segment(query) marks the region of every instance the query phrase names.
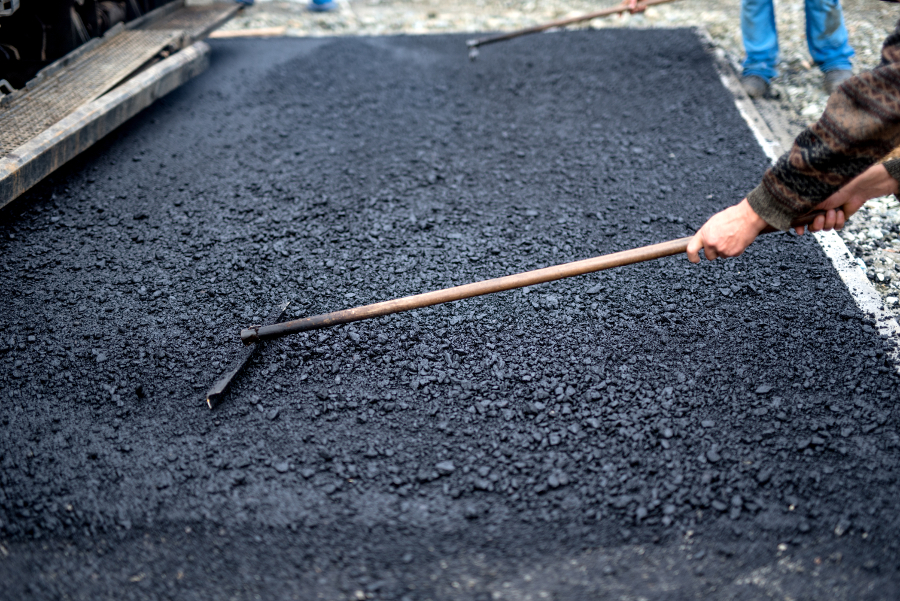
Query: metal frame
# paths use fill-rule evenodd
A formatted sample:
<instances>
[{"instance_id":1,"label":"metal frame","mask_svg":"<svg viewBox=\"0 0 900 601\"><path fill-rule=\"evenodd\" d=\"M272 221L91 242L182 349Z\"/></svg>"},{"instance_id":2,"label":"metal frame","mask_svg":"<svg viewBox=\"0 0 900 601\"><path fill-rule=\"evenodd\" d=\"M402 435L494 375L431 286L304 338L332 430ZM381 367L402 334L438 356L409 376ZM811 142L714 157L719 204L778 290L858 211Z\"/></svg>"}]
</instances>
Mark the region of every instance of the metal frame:
<instances>
[{"instance_id":1,"label":"metal frame","mask_svg":"<svg viewBox=\"0 0 900 601\"><path fill-rule=\"evenodd\" d=\"M115 89L87 104L34 138L0 161L0 208L4 207L55 170L76 156L155 101L207 69L209 65L210 47L203 42L196 42L191 46L154 65Z\"/></svg>"},{"instance_id":2,"label":"metal frame","mask_svg":"<svg viewBox=\"0 0 900 601\"><path fill-rule=\"evenodd\" d=\"M0 17L11 16L19 8L20 4L19 0L0 0Z\"/></svg>"}]
</instances>

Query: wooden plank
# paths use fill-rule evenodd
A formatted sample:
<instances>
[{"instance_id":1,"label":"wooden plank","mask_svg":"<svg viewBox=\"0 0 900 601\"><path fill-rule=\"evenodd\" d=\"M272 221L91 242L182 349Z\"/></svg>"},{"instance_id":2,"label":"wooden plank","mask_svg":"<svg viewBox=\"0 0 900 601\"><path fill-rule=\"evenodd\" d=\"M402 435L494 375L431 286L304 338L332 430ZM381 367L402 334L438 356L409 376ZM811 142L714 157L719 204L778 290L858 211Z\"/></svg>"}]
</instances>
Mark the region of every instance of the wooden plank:
<instances>
[{"instance_id":1,"label":"wooden plank","mask_svg":"<svg viewBox=\"0 0 900 601\"><path fill-rule=\"evenodd\" d=\"M287 26L276 26L251 29L229 30L220 30L211 32L208 37L212 39L225 39L245 37L272 37L285 36L287 32Z\"/></svg>"},{"instance_id":2,"label":"wooden plank","mask_svg":"<svg viewBox=\"0 0 900 601\"><path fill-rule=\"evenodd\" d=\"M76 156L155 101L208 68L210 49L204 42L197 42L146 70L114 90L82 107L0 160L0 208L5 206L55 170Z\"/></svg>"}]
</instances>

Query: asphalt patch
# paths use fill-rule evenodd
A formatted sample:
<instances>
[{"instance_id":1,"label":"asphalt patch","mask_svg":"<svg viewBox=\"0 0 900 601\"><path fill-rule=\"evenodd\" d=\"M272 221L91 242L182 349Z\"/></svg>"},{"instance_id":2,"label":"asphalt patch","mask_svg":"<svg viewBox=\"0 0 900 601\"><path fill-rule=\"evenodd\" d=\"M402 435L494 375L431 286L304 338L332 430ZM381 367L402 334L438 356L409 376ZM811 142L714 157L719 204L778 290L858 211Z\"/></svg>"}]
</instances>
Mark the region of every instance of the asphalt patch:
<instances>
[{"instance_id":1,"label":"asphalt patch","mask_svg":"<svg viewBox=\"0 0 900 601\"><path fill-rule=\"evenodd\" d=\"M688 30L607 30L531 36L486 49L476 63L467 61L463 36L214 41L211 70L156 103L3 214L0 226L0 325L0 598L215 598L438 599L594 598L794 595L854 599L895 597L898 578L898 382L881 341L810 236L767 235L738 259L695 266L678 257L283 339L269 344L236 382L219 409L209 412L202 395L239 350L238 332L289 299L294 316L311 315L687 236L711 214L752 190L768 164L695 35Z\"/></svg>"}]
</instances>

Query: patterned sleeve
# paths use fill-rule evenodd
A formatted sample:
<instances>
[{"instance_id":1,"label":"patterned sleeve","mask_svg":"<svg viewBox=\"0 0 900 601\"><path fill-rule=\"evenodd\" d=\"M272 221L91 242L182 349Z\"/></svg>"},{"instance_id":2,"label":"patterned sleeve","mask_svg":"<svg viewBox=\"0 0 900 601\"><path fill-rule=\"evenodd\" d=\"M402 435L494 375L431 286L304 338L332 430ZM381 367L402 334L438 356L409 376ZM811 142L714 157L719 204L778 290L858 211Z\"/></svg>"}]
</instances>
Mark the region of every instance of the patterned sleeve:
<instances>
[{"instance_id":1,"label":"patterned sleeve","mask_svg":"<svg viewBox=\"0 0 900 601\"><path fill-rule=\"evenodd\" d=\"M863 171L880 160L900 144L900 21L895 30L884 42L881 65L847 80L830 97L822 117L798 136L790 150L779 158L775 165L766 171L760 184L748 196L748 201L760 217L776 228L786 230L793 219L809 211Z\"/></svg>"}]
</instances>

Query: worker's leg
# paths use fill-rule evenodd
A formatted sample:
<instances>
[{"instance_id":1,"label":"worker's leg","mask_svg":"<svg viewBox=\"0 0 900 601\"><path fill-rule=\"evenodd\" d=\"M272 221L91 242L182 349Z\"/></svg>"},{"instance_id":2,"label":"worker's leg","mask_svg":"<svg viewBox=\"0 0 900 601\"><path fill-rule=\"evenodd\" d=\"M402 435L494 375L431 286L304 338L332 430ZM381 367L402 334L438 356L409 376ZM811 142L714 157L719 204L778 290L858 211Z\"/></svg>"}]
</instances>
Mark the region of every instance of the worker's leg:
<instances>
[{"instance_id":1,"label":"worker's leg","mask_svg":"<svg viewBox=\"0 0 900 601\"><path fill-rule=\"evenodd\" d=\"M840 0L805 0L807 41L810 54L817 66L825 73L835 70L844 70L848 71L852 70L851 58L855 53L849 43L848 34L844 22Z\"/></svg>"},{"instance_id":2,"label":"worker's leg","mask_svg":"<svg viewBox=\"0 0 900 601\"><path fill-rule=\"evenodd\" d=\"M741 7L741 29L746 56L743 66L743 76L760 76L767 82L777 75L776 66L779 52L773 0L742 0Z\"/></svg>"}]
</instances>

